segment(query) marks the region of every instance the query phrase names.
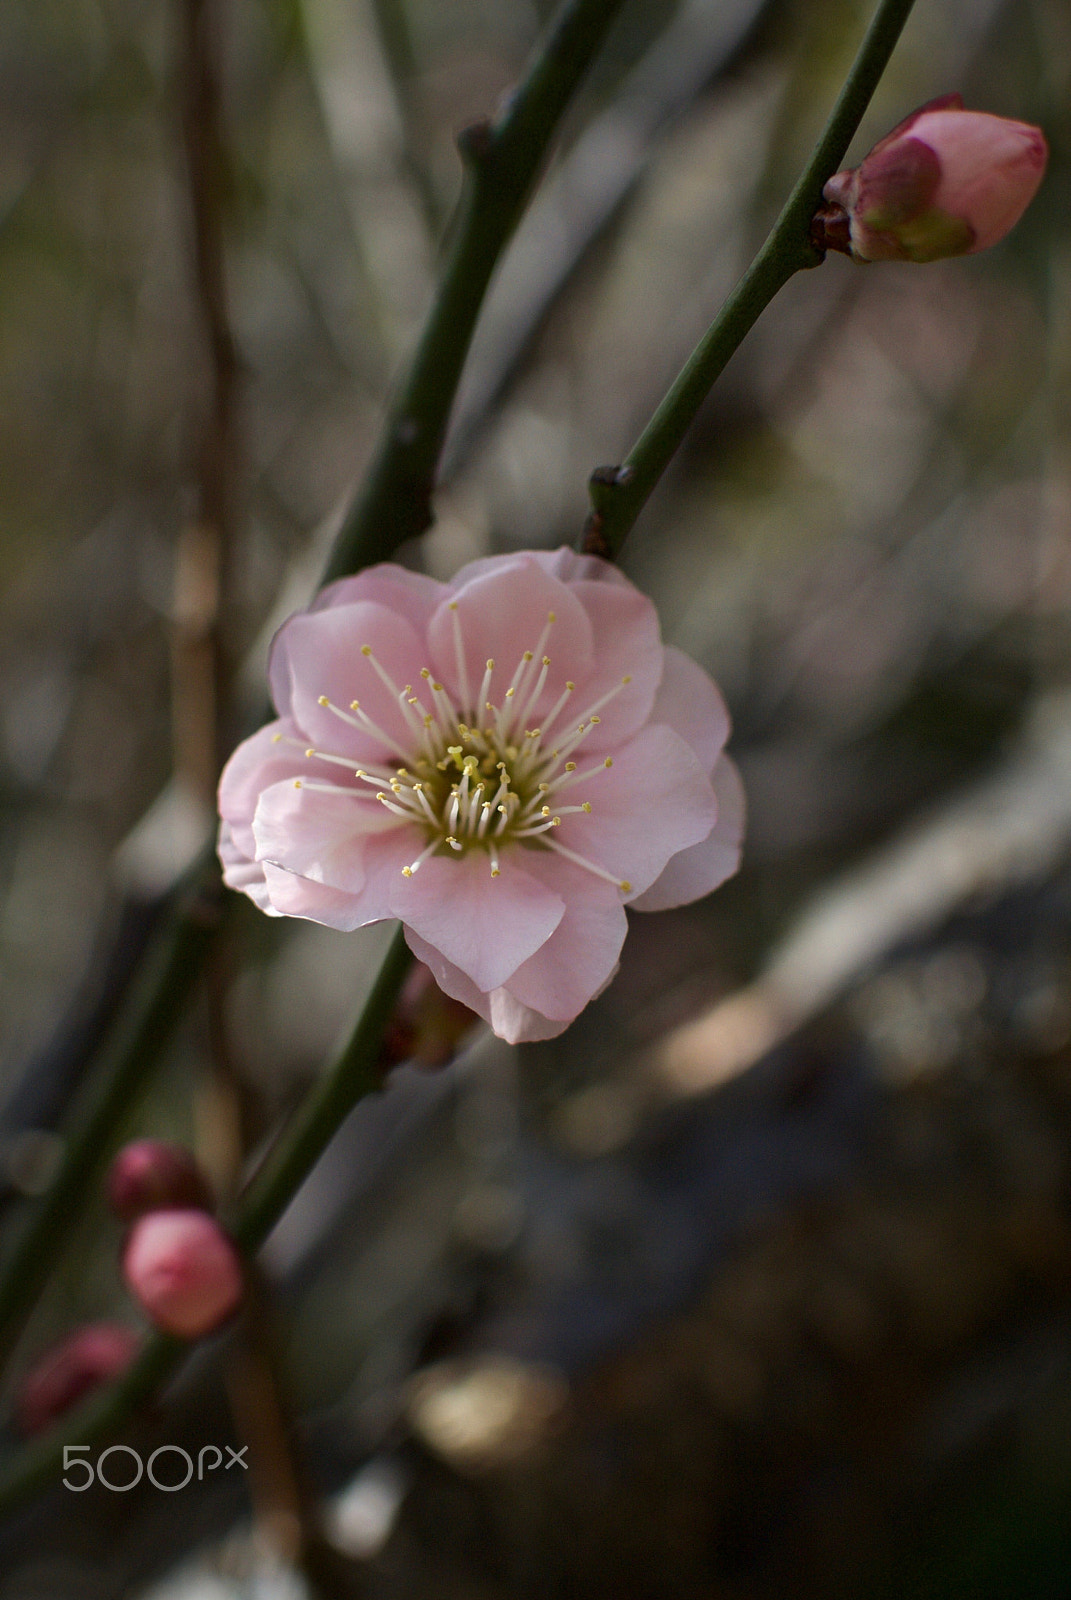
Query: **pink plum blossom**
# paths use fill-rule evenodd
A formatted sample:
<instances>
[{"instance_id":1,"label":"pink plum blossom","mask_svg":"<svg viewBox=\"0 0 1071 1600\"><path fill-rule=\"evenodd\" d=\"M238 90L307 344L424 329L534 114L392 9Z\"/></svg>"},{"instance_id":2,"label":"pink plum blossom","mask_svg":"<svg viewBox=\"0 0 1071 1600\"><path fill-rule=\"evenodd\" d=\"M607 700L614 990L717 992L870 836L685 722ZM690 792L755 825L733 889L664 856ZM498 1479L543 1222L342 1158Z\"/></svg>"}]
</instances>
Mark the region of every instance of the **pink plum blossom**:
<instances>
[{"instance_id":1,"label":"pink plum blossom","mask_svg":"<svg viewBox=\"0 0 1071 1600\"><path fill-rule=\"evenodd\" d=\"M825 186L824 197L849 224L848 251L858 260L904 259L921 262L987 249L1005 236L1019 219L1040 185L1048 155L1045 138L1038 127L987 113L966 110L958 93L928 103L913 113L870 151L858 168L837 173ZM826 242L840 248L830 212L821 219L833 231Z\"/></svg>"},{"instance_id":2,"label":"pink plum blossom","mask_svg":"<svg viewBox=\"0 0 1071 1600\"><path fill-rule=\"evenodd\" d=\"M656 608L612 564L563 549L478 559L446 584L387 563L335 583L281 628L271 652L270 681L279 718L239 746L222 775L220 852L227 882L271 915L295 915L347 931L391 917L402 920L410 947L444 989L512 1042L556 1036L613 977L626 931L625 906L654 911L693 901L722 883L738 866L744 809L739 777L723 750L730 722L717 688L700 666L661 642Z\"/></svg>"},{"instance_id":3,"label":"pink plum blossom","mask_svg":"<svg viewBox=\"0 0 1071 1600\"><path fill-rule=\"evenodd\" d=\"M236 1310L243 1293L243 1271L236 1249L218 1223L201 1209L148 1211L133 1224L123 1249L122 1270L128 1289L154 1323L167 1332L185 1339L203 1338Z\"/></svg>"}]
</instances>

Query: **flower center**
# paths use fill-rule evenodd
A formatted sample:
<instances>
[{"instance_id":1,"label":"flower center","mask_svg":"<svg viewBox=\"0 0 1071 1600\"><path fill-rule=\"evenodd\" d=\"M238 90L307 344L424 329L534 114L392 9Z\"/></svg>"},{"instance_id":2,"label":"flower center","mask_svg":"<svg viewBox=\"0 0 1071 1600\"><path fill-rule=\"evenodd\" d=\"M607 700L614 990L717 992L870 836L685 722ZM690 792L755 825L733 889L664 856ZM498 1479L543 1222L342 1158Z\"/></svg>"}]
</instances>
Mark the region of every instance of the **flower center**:
<instances>
[{"instance_id":1,"label":"flower center","mask_svg":"<svg viewBox=\"0 0 1071 1600\"><path fill-rule=\"evenodd\" d=\"M501 852L510 845L552 850L629 893L631 886L551 837L567 814L593 815L595 808L578 788L614 765L609 755L586 765L578 759L584 739L600 724L599 711L631 681L630 675L588 707L578 720L568 715L576 684L570 679L539 726L531 721L545 689L552 660L543 651L556 617L551 612L535 649L524 651L508 682L494 660L488 658L478 691L473 692L465 667L459 616L455 603L453 613L460 709L426 667L420 670L421 685L398 687L366 644L360 654L398 702L410 734L405 747L375 723L355 698L346 711L321 694L318 702L345 722L395 746L401 765L375 764L353 769L352 758L310 747L305 755L348 767L364 787L356 791L299 779L296 786L352 793L355 799L376 801L403 822L422 828L426 848L400 870L410 878L432 854L485 853L492 878L501 875Z\"/></svg>"}]
</instances>

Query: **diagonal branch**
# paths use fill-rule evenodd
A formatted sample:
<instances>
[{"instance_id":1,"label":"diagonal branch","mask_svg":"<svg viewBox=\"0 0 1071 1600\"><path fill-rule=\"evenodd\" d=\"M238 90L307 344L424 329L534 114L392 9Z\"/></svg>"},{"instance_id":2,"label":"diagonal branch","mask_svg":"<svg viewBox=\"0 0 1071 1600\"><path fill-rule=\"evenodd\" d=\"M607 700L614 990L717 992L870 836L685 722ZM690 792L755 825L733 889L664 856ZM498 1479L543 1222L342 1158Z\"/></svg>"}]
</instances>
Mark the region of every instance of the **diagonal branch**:
<instances>
[{"instance_id":1,"label":"diagonal branch","mask_svg":"<svg viewBox=\"0 0 1071 1600\"><path fill-rule=\"evenodd\" d=\"M819 264L823 258L810 241L810 225L820 202L824 184L840 164L910 14L914 0L881 0L820 138L770 234L702 340L698 344L622 466L596 469L589 486L593 509L583 532L583 549L613 559L683 440L698 410L731 357L767 305L796 272Z\"/></svg>"},{"instance_id":2,"label":"diagonal branch","mask_svg":"<svg viewBox=\"0 0 1071 1600\"><path fill-rule=\"evenodd\" d=\"M389 410L380 444L353 509L337 540L324 574L325 582L392 556L402 542L423 532L432 523L431 495L449 416L477 319L495 267L517 223L545 159L556 125L621 7L622 0L569 0L522 84L496 119L474 124L459 139L466 170L462 194L443 273L413 360Z\"/></svg>"}]
</instances>

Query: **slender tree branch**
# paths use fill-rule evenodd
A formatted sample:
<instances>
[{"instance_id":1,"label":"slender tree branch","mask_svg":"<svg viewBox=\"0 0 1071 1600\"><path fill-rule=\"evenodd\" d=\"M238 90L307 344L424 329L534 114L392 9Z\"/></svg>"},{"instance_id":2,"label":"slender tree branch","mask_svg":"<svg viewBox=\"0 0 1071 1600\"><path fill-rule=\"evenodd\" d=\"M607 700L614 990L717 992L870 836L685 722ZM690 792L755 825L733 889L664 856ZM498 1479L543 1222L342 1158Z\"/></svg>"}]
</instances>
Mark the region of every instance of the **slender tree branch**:
<instances>
[{"instance_id":1,"label":"slender tree branch","mask_svg":"<svg viewBox=\"0 0 1071 1600\"><path fill-rule=\"evenodd\" d=\"M250 1255L259 1248L349 1112L366 1095L381 1087L380 1049L383 1033L413 959L398 927L349 1041L283 1132L243 1194L229 1226L236 1241ZM0 1473L0 1513L53 1480L62 1465L65 1444L92 1445L119 1430L175 1369L191 1346L161 1333L153 1333L126 1374L68 1413L59 1425L10 1458Z\"/></svg>"},{"instance_id":2,"label":"slender tree branch","mask_svg":"<svg viewBox=\"0 0 1071 1600\"><path fill-rule=\"evenodd\" d=\"M398 926L353 1033L334 1065L315 1085L244 1192L231 1231L247 1253L258 1249L334 1134L359 1099L381 1086L378 1052L383 1033L413 959Z\"/></svg>"},{"instance_id":3,"label":"slender tree branch","mask_svg":"<svg viewBox=\"0 0 1071 1600\"><path fill-rule=\"evenodd\" d=\"M400 544L424 531L432 523L431 494L449 416L477 318L490 280L540 170L558 122L622 5L622 0L569 0L528 74L497 119L473 125L459 139L465 166L464 184L449 251L438 289L413 360L390 408L379 447L352 512L337 539L325 572L325 582L393 555Z\"/></svg>"},{"instance_id":4,"label":"slender tree branch","mask_svg":"<svg viewBox=\"0 0 1071 1600\"><path fill-rule=\"evenodd\" d=\"M700 406L727 363L769 302L796 272L819 264L823 257L809 240L810 226L820 202L824 184L840 164L886 66L915 0L881 0L825 127L804 170L767 239L689 359L622 465L597 469L589 484L593 509L581 538L584 550L614 558L683 439Z\"/></svg>"}]
</instances>

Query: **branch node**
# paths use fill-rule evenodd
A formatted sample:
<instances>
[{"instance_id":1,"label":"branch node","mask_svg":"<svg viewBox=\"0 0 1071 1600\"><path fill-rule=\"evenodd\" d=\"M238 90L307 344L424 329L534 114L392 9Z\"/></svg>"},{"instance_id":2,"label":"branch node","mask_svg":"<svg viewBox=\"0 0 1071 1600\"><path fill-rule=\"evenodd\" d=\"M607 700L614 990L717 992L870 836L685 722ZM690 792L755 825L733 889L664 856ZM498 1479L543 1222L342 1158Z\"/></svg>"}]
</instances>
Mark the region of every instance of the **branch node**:
<instances>
[{"instance_id":1,"label":"branch node","mask_svg":"<svg viewBox=\"0 0 1071 1600\"><path fill-rule=\"evenodd\" d=\"M457 147L466 166L477 167L483 164L490 154L494 143L493 125L491 119L485 116L462 128L457 136Z\"/></svg>"},{"instance_id":2,"label":"branch node","mask_svg":"<svg viewBox=\"0 0 1071 1600\"><path fill-rule=\"evenodd\" d=\"M810 226L809 243L822 260L827 251L831 249L851 256L850 220L843 206L836 201L823 203L815 214Z\"/></svg>"}]
</instances>

